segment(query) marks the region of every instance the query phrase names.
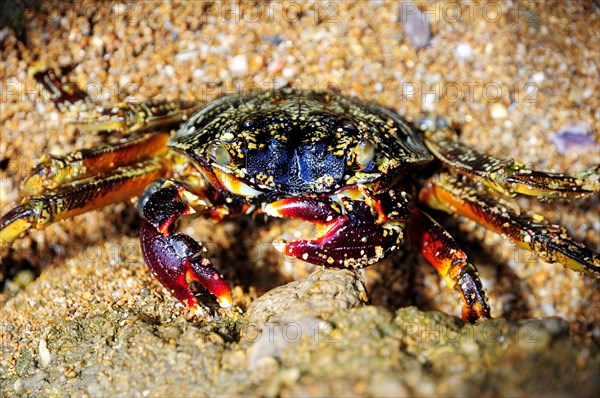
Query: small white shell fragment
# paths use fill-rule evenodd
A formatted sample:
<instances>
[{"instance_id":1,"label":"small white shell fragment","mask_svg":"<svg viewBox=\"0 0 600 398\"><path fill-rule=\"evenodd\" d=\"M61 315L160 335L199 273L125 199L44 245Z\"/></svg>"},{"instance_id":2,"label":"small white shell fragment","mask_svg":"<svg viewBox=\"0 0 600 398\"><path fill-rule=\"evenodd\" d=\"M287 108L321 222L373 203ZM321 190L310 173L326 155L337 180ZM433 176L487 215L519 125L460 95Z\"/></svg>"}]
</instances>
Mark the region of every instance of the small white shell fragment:
<instances>
[{"instance_id":1,"label":"small white shell fragment","mask_svg":"<svg viewBox=\"0 0 600 398\"><path fill-rule=\"evenodd\" d=\"M38 350L40 359L40 363L44 368L48 366L51 360L51 355L47 347L47 343L45 339L41 338L39 342Z\"/></svg>"}]
</instances>

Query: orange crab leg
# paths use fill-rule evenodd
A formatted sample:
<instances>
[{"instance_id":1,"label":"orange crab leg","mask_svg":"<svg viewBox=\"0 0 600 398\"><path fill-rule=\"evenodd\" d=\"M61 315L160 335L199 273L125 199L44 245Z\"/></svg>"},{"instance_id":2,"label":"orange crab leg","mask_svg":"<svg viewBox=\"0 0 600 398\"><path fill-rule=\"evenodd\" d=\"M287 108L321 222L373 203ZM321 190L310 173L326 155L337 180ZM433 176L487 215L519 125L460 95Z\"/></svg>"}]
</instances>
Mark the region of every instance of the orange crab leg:
<instances>
[{"instance_id":1,"label":"orange crab leg","mask_svg":"<svg viewBox=\"0 0 600 398\"><path fill-rule=\"evenodd\" d=\"M572 240L563 227L548 224L543 217L537 214L530 216L521 213L520 209L514 204L486 195L478 189L458 181L456 177L444 174L438 178L429 180L421 191L419 197L421 201L433 208L453 214L465 216L493 231L507 236L520 247L533 252L545 261L562 263L563 265L576 271L587 273L598 278L600 277L600 255L586 248L582 245Z\"/></svg>"},{"instance_id":2,"label":"orange crab leg","mask_svg":"<svg viewBox=\"0 0 600 398\"><path fill-rule=\"evenodd\" d=\"M72 217L114 203L120 202L142 193L148 184L156 179L164 176L168 171L166 164L155 159L134 165L118 168L105 175L73 183L65 187L58 192L34 197L29 199L23 204L13 209L0 219L0 244L10 244L22 233L30 229L40 229L54 222Z\"/></svg>"},{"instance_id":3,"label":"orange crab leg","mask_svg":"<svg viewBox=\"0 0 600 398\"><path fill-rule=\"evenodd\" d=\"M510 196L521 194L546 198L561 198L566 199L583 197L600 191L600 166L596 166L573 175L532 170L525 165L514 161L491 156L480 153L454 140L437 140L431 137L426 142L427 147L444 163L458 172L468 176L501 193Z\"/></svg>"},{"instance_id":4,"label":"orange crab leg","mask_svg":"<svg viewBox=\"0 0 600 398\"><path fill-rule=\"evenodd\" d=\"M106 172L118 167L134 164L151 158L165 155L168 150L166 144L170 135L166 131L128 140L121 143L104 145L90 149L81 150L59 157L43 157L38 165L31 171L30 175L23 184L23 194L27 196L39 195L48 190L53 190L71 182L83 179L90 176Z\"/></svg>"},{"instance_id":5,"label":"orange crab leg","mask_svg":"<svg viewBox=\"0 0 600 398\"><path fill-rule=\"evenodd\" d=\"M411 209L412 218L406 228L410 243L419 250L423 255L436 269L446 282L449 288L456 290L460 293L463 303L462 316L465 321L474 322L481 318L490 318L490 308L475 266L468 262L466 254L460 249L454 239L436 222L426 214L417 209Z\"/></svg>"}]
</instances>

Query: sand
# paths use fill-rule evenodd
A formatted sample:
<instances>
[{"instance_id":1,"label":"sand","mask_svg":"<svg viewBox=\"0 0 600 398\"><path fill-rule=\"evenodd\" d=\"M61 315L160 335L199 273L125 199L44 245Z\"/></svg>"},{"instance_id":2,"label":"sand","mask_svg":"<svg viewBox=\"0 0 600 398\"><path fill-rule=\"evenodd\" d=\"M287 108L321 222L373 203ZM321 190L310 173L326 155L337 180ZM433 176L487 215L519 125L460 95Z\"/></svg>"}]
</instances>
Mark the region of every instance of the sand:
<instances>
[{"instance_id":1,"label":"sand","mask_svg":"<svg viewBox=\"0 0 600 398\"><path fill-rule=\"evenodd\" d=\"M460 314L460 301L423 259L408 248L357 275L348 275L325 282L355 298L345 308L319 292L320 307L306 313L283 304L276 329L298 324L303 331L296 345L260 345L243 337L256 312L248 312L266 292L293 280L321 287L320 276L304 279L311 267L284 259L269 244L275 239L292 237L303 225L296 221L241 219L219 224L199 219L183 223L184 231L207 243L210 255L233 288L235 308L222 311L205 295L206 310L193 315L167 293L147 270L137 248L139 220L131 203L121 203L29 234L2 251L3 290L0 296L0 390L7 396L38 395L230 395L254 393L269 395L399 395L565 393L581 396L597 389L600 289L597 281L536 258L471 222L436 214L479 267L489 297L498 338L476 338L486 325L470 326L455 318ZM593 3L557 2L476 5L448 3L418 3L430 20L431 36L422 49L404 32L400 11L413 14L412 2L276 2L252 4L148 1L128 4L77 2L73 6L50 2L24 9L16 2L3 3L3 14L17 16L0 30L2 98L0 104L0 214L20 203L19 184L42 153L57 154L118 139L118 135L84 133L68 125L52 105L38 96L26 71L36 60L59 69L73 67L67 76L103 102L140 101L148 98L210 100L230 92L288 84L305 88L335 87L343 93L382 103L415 122L440 117L460 128L460 139L476 149L551 171L575 172L599 163L598 51L600 15ZM566 227L572 236L599 252L600 208L597 196L568 203L519 198L516 203ZM571 123L583 125L590 139L564 153L551 138ZM316 345L307 329L330 331L329 324L341 332L340 344ZM273 296L284 304L298 295L295 285L288 285ZM437 339L414 339L413 328L439 330ZM440 338L443 329L466 335L458 340ZM285 316L296 311L305 315L302 322Z\"/></svg>"}]
</instances>

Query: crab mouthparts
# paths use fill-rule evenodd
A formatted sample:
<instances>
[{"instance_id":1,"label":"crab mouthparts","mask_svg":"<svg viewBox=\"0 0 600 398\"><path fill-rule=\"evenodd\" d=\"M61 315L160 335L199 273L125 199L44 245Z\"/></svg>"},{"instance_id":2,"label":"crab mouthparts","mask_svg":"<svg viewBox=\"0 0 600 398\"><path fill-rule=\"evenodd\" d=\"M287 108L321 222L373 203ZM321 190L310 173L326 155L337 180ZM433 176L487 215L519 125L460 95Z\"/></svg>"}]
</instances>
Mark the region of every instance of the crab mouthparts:
<instances>
[{"instance_id":1,"label":"crab mouthparts","mask_svg":"<svg viewBox=\"0 0 600 398\"><path fill-rule=\"evenodd\" d=\"M263 193L251 187L239 179L232 176L220 170L215 168L213 171L222 185L226 189L230 192L236 195L243 196L251 198L259 195Z\"/></svg>"}]
</instances>

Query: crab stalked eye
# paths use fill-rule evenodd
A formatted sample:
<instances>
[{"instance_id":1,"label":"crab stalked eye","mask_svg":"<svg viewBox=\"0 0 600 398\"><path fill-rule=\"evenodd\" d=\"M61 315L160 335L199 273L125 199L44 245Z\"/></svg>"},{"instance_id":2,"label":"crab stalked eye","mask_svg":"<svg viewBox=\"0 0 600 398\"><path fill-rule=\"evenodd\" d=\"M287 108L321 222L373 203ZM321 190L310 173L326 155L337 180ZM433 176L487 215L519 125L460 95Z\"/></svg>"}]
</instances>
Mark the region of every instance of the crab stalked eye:
<instances>
[{"instance_id":1,"label":"crab stalked eye","mask_svg":"<svg viewBox=\"0 0 600 398\"><path fill-rule=\"evenodd\" d=\"M356 159L360 166L364 168L364 167L368 166L373 159L375 154L375 144L372 140L368 139L364 139L359 142L356 151Z\"/></svg>"},{"instance_id":2,"label":"crab stalked eye","mask_svg":"<svg viewBox=\"0 0 600 398\"><path fill-rule=\"evenodd\" d=\"M221 142L216 141L209 144L208 149L208 156L216 163L220 165L226 165L230 164L231 160L231 156L225 144Z\"/></svg>"}]
</instances>

